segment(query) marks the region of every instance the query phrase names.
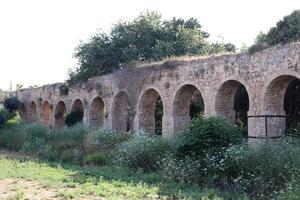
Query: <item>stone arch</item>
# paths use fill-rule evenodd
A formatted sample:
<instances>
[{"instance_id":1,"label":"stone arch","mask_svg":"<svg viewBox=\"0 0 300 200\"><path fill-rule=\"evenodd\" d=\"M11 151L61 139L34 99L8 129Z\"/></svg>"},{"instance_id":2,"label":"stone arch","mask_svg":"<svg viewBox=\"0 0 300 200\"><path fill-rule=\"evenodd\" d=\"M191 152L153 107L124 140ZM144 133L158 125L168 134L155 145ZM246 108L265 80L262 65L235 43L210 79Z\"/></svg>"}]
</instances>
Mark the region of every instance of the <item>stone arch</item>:
<instances>
[{"instance_id":1,"label":"stone arch","mask_svg":"<svg viewBox=\"0 0 300 200\"><path fill-rule=\"evenodd\" d=\"M96 96L92 101L90 106L89 113L89 125L92 127L98 127L102 126L104 121L105 115L104 110L105 112L105 104L102 98L98 96Z\"/></svg>"},{"instance_id":2,"label":"stone arch","mask_svg":"<svg viewBox=\"0 0 300 200\"><path fill-rule=\"evenodd\" d=\"M21 103L19 108L18 111L19 114L21 119L24 121L26 121L26 111L25 104L23 103Z\"/></svg>"},{"instance_id":3,"label":"stone arch","mask_svg":"<svg viewBox=\"0 0 300 200\"><path fill-rule=\"evenodd\" d=\"M293 80L297 79L297 77L290 75L282 75L273 79L267 86L264 94L263 107L266 114L280 114L278 115L284 114L284 97L286 90L288 86Z\"/></svg>"},{"instance_id":4,"label":"stone arch","mask_svg":"<svg viewBox=\"0 0 300 200\"><path fill-rule=\"evenodd\" d=\"M287 126L286 121L286 116L287 114L285 108L285 97L287 90L287 89L291 83L297 80L299 80L296 76L290 75L280 75L273 79L272 79L270 83L268 83L264 93L263 104L263 106L264 114L268 116L266 120L265 126L265 133L267 137L276 137L281 135L286 130Z\"/></svg>"},{"instance_id":5,"label":"stone arch","mask_svg":"<svg viewBox=\"0 0 300 200\"><path fill-rule=\"evenodd\" d=\"M65 103L63 101L59 101L56 105L55 107L54 114L54 128L60 128L64 127L65 124L64 119L65 121L66 111L67 111Z\"/></svg>"},{"instance_id":6,"label":"stone arch","mask_svg":"<svg viewBox=\"0 0 300 200\"><path fill-rule=\"evenodd\" d=\"M247 126L247 113L249 110L249 97L248 92L245 86L240 82L236 80L228 80L222 83L222 84L217 91L217 93L215 101L215 107L216 115L219 116L223 117L227 119L232 123L238 123L239 118L237 117L241 117L245 126ZM242 111L242 116L240 116L240 111ZM241 97L237 96L241 94Z\"/></svg>"},{"instance_id":7,"label":"stone arch","mask_svg":"<svg viewBox=\"0 0 300 200\"><path fill-rule=\"evenodd\" d=\"M150 88L152 89L148 89L144 92L142 94L139 100L138 107L138 113L137 111L138 117L138 125L139 129L142 129L152 134L158 134L158 135L162 134L162 124L163 107L163 103L160 95L157 91L157 90ZM157 109L160 104L162 108L158 108L161 110L162 114L157 114Z\"/></svg>"},{"instance_id":8,"label":"stone arch","mask_svg":"<svg viewBox=\"0 0 300 200\"><path fill-rule=\"evenodd\" d=\"M71 114L74 115L70 118L68 118L72 120L70 121L69 119L68 122L72 124L67 124L68 126L73 125L76 123L81 123L83 122L84 112L84 106L81 100L79 99L75 99L72 104L71 111L70 115Z\"/></svg>"},{"instance_id":9,"label":"stone arch","mask_svg":"<svg viewBox=\"0 0 300 200\"><path fill-rule=\"evenodd\" d=\"M36 123L37 121L37 106L35 102L33 101L31 101L29 105L28 114L28 122L31 123Z\"/></svg>"},{"instance_id":10,"label":"stone arch","mask_svg":"<svg viewBox=\"0 0 300 200\"><path fill-rule=\"evenodd\" d=\"M192 109L191 105L195 102L198 101L200 106L199 113L204 113L205 106L203 98L201 93L199 89L195 86L190 84L186 84L181 87L176 93L173 102L173 116L174 122L173 120L174 128L174 133L182 131L187 125L190 121L195 115L191 113Z\"/></svg>"},{"instance_id":11,"label":"stone arch","mask_svg":"<svg viewBox=\"0 0 300 200\"><path fill-rule=\"evenodd\" d=\"M131 130L130 110L130 103L128 94L124 91L119 91L114 97L112 103L112 108L111 112L112 112L111 118L112 122L112 129L113 129L119 132L127 132Z\"/></svg>"},{"instance_id":12,"label":"stone arch","mask_svg":"<svg viewBox=\"0 0 300 200\"><path fill-rule=\"evenodd\" d=\"M46 126L51 128L52 120L51 118L52 114L52 109L48 101L44 101L42 104L41 115L41 119L43 124Z\"/></svg>"},{"instance_id":13,"label":"stone arch","mask_svg":"<svg viewBox=\"0 0 300 200\"><path fill-rule=\"evenodd\" d=\"M72 106L71 111L78 110L82 112L84 112L84 107L82 101L79 99L75 99L72 104Z\"/></svg>"}]
</instances>

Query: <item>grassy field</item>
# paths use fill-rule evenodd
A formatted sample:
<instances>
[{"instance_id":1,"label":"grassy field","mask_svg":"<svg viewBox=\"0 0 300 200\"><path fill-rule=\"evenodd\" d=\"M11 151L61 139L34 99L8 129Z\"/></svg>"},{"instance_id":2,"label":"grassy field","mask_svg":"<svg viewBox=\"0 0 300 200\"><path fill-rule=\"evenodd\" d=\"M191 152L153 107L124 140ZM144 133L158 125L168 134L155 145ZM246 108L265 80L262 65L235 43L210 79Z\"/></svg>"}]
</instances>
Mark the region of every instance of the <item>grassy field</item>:
<instances>
[{"instance_id":1,"label":"grassy field","mask_svg":"<svg viewBox=\"0 0 300 200\"><path fill-rule=\"evenodd\" d=\"M46 163L24 155L12 153L5 151L0 151L0 199L170 199L201 199L205 200L210 199L222 199L227 196L234 199L247 199L240 195L219 193L214 190L200 190L195 186L181 186L167 179L165 179L155 174L145 174L141 172L131 172L123 168L97 167L84 167Z\"/></svg>"}]
</instances>

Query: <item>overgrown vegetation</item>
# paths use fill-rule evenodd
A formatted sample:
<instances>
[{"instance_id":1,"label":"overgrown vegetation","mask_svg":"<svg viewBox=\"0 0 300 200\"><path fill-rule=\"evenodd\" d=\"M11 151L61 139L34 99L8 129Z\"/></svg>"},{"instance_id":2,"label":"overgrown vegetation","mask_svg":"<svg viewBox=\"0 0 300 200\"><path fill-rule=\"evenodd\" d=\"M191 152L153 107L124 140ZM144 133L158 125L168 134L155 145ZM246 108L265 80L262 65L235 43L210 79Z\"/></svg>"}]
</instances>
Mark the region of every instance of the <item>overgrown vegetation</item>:
<instances>
[{"instance_id":1,"label":"overgrown vegetation","mask_svg":"<svg viewBox=\"0 0 300 200\"><path fill-rule=\"evenodd\" d=\"M17 112L20 107L21 103L18 98L13 96L8 96L10 97L4 97L6 98L2 101L4 102L0 102L0 128L5 128L5 127L10 125L12 122L16 121L17 124L20 120L20 118Z\"/></svg>"},{"instance_id":2,"label":"overgrown vegetation","mask_svg":"<svg viewBox=\"0 0 300 200\"><path fill-rule=\"evenodd\" d=\"M88 166L91 171L87 172L89 177L97 177L105 172L101 170L109 170L111 174L119 173L119 179L124 179L122 172L112 170L124 169L126 174L132 178L138 180L145 176L152 177L148 183L159 184L163 187L171 183L174 188L183 187L189 190L193 189L192 199L197 198L202 188L214 188L218 191L224 191L225 199L247 198L262 199L274 199L278 197L287 198L298 193L300 173L300 139L296 136L291 137L287 136L277 140L267 140L263 143L252 146L243 139L245 135L241 129L231 125L224 119L214 117L208 118L199 117L193 120L188 129L173 139L169 139L145 133L137 133L133 135L121 134L107 129L91 130L85 129L81 123L69 128L51 131L40 125L28 125L20 124L0 131L0 146L13 151L27 152L47 161ZM180 199L180 195L173 189L167 192L167 196L172 196ZM183 194L182 198L189 195ZM87 183L83 180L82 184Z\"/></svg>"}]
</instances>

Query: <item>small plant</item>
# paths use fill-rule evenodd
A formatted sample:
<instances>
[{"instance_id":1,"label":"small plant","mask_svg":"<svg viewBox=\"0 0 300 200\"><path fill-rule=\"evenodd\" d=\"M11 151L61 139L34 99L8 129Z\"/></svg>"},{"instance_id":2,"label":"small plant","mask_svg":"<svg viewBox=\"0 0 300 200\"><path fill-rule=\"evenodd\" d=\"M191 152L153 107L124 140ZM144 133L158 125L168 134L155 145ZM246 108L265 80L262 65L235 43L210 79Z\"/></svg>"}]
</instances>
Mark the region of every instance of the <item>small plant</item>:
<instances>
[{"instance_id":1,"label":"small plant","mask_svg":"<svg viewBox=\"0 0 300 200\"><path fill-rule=\"evenodd\" d=\"M59 88L59 92L60 96L68 96L69 90L69 86L64 84L65 85L61 85Z\"/></svg>"}]
</instances>

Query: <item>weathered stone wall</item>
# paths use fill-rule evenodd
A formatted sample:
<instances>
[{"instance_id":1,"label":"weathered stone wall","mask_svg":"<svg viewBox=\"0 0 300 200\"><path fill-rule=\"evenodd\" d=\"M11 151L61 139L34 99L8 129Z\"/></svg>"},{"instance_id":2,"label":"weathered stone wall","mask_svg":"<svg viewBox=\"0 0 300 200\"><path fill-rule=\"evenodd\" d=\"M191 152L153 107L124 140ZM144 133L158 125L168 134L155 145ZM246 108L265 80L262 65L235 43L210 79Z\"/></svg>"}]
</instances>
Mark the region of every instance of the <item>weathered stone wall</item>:
<instances>
[{"instance_id":1,"label":"weathered stone wall","mask_svg":"<svg viewBox=\"0 0 300 200\"><path fill-rule=\"evenodd\" d=\"M192 93L196 90L200 92L204 102L204 112L206 116L221 115L232 121L236 115L233 109L235 92L241 84L245 87L249 95L248 128L249 137L267 137L266 128L269 136L278 136L285 130L285 118L278 116L285 115L284 106L284 95L287 85L294 79L300 77L300 43L279 46L263 50L252 55L244 54L223 55L204 58L196 58L172 60L141 67L123 70L107 75L90 79L87 83L71 87L67 96L60 95L59 88L60 84L47 85L34 89L24 89L17 92L18 97L22 102L22 116L29 122L40 122L52 127L59 127L63 125L61 113L69 113L75 101L81 102L84 112L84 124L92 126L102 126L112 128L120 131L146 129L153 132L153 116L155 107L153 103L159 94L163 102L163 136L171 137L176 132L181 130L189 121L189 106ZM265 119L264 115L272 116Z\"/></svg>"}]
</instances>

